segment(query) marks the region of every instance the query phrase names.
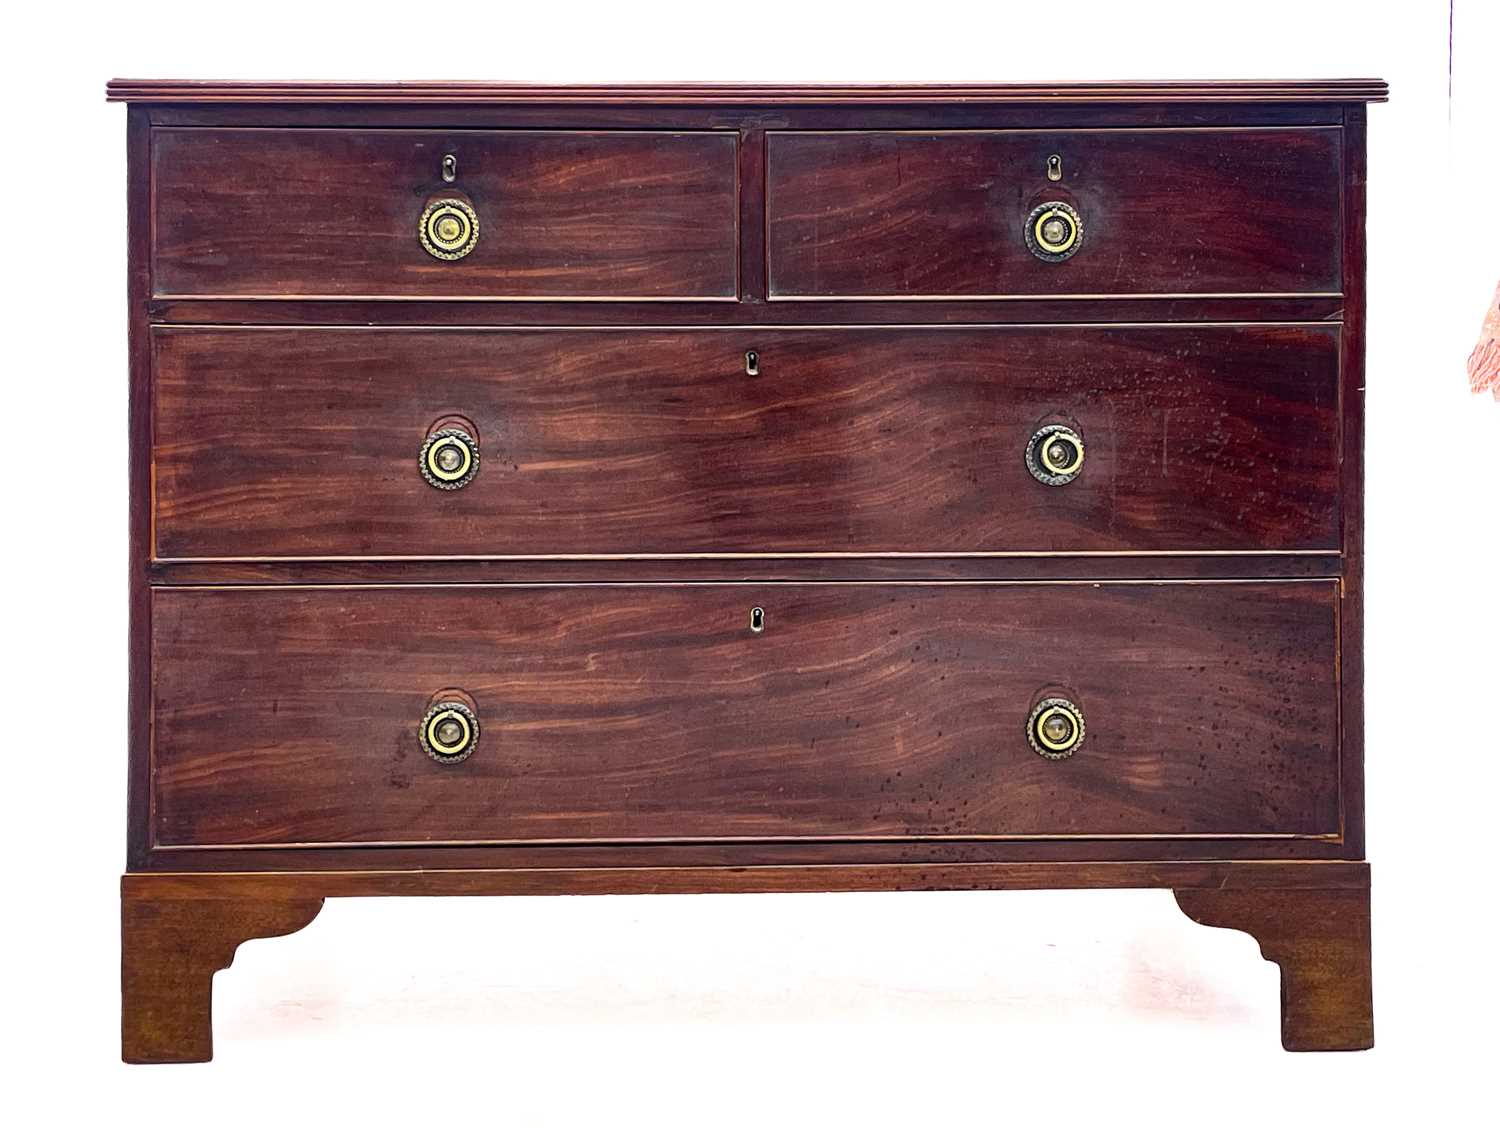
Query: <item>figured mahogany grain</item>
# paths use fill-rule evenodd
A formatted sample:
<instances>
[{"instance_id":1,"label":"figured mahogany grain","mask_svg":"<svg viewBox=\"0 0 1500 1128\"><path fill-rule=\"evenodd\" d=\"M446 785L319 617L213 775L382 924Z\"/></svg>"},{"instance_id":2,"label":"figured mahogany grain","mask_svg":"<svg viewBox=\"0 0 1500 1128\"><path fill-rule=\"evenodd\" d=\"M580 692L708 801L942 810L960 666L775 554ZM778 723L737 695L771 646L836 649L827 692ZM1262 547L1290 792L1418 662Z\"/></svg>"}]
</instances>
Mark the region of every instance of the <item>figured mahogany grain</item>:
<instances>
[{"instance_id":1,"label":"figured mahogany grain","mask_svg":"<svg viewBox=\"0 0 1500 1128\"><path fill-rule=\"evenodd\" d=\"M123 894L122 1033L127 1061L205 1060L211 1051L210 982L241 940L300 928L326 896L1170 887L1194 920L1251 931L1281 968L1287 1048L1352 1048L1370 1044L1368 867L1364 863L1362 668L1365 102L1386 97L1377 80L1298 82L821 86L526 87L505 84L111 83L129 107L131 626L129 856ZM414 475L420 416L466 413L449 388L482 412L485 468L472 491L435 500ZM1048 766L1023 747L1017 708L1037 668L1057 673L1089 712L1089 742L1074 760ZM479 754L455 773L422 757L414 727L430 692L470 677L487 726ZM1072 412L1091 436L1086 477L1058 492L1023 478L1015 436L1040 413ZM421 203L455 190L480 208L481 249L459 264L429 259L414 238ZM1058 197L1085 213L1085 250L1057 267L1030 258L1018 226L1030 203ZM750 602L772 609L768 633L747 643ZM739 375L747 346L768 368L755 389ZM974 537L1027 555L964 555ZM451 190L436 175L443 151L461 158ZM1063 181L1044 180L1049 153L1064 157Z\"/></svg>"},{"instance_id":2,"label":"figured mahogany grain","mask_svg":"<svg viewBox=\"0 0 1500 1128\"><path fill-rule=\"evenodd\" d=\"M1334 583L1327 580L1273 583L1138 585L689 585L471 588L165 589L154 593L154 828L157 845L934 836L1335 835L1339 832ZM457 766L433 763L418 746L415 729L431 695L448 688L464 689L476 701L483 734L478 752ZM1047 762L1028 747L1023 727L1035 700L1056 691L1079 703L1089 726L1085 745L1069 761ZM751 607L765 608L766 632L749 631Z\"/></svg>"},{"instance_id":3,"label":"figured mahogany grain","mask_svg":"<svg viewBox=\"0 0 1500 1128\"><path fill-rule=\"evenodd\" d=\"M154 222L153 293L158 296L519 297L734 298L737 286L736 136L731 133L679 132L156 129L152 139ZM456 195L466 198L479 215L480 239L473 253L453 263L430 257L417 238L418 221L429 197ZM442 157L456 156L458 177L450 186L440 178Z\"/></svg>"},{"instance_id":4,"label":"figured mahogany grain","mask_svg":"<svg viewBox=\"0 0 1500 1128\"><path fill-rule=\"evenodd\" d=\"M962 132L772 132L767 135L767 240L770 297L1050 295L1109 296L1138 293L1253 294L1337 292L1341 286L1341 129L1278 129ZM1076 255L1061 263L1042 262L1028 251L1021 233L1031 208L1049 199L1071 203L1083 217L1084 242ZM1047 158L1062 157L1062 181L1046 179Z\"/></svg>"},{"instance_id":5,"label":"figured mahogany grain","mask_svg":"<svg viewBox=\"0 0 1500 1128\"><path fill-rule=\"evenodd\" d=\"M158 558L698 554L1338 550L1339 543L1338 326L1223 326L649 330L159 329L155 332L155 547ZM418 473L418 452L432 422L456 412L478 426L482 468L472 484L453 493L432 489ZM1085 437L1085 471L1066 487L1043 486L1029 475L1022 455L1032 431L1047 421L1067 421ZM762 375L746 376L744 352L756 349Z\"/></svg>"}]
</instances>

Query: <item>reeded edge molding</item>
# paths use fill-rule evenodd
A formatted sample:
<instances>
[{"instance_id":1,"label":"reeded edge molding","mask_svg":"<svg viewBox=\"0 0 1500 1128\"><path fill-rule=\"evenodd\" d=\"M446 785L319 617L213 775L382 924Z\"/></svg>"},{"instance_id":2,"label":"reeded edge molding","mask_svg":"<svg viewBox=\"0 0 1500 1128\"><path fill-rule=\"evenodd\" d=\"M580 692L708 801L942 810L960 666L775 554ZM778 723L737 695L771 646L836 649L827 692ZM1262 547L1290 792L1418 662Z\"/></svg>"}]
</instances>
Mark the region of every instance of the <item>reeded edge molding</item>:
<instances>
[{"instance_id":1,"label":"reeded edge molding","mask_svg":"<svg viewBox=\"0 0 1500 1128\"><path fill-rule=\"evenodd\" d=\"M240 82L116 79L106 85L106 100L122 102L182 103L434 104L505 105L532 104L774 105L893 105L941 102L992 104L1071 104L1097 102L1169 103L1264 102L1376 102L1388 100L1388 84L1376 78L1343 79L981 84L862 85L662 84L618 85L537 85L479 82L333 83L281 82Z\"/></svg>"}]
</instances>

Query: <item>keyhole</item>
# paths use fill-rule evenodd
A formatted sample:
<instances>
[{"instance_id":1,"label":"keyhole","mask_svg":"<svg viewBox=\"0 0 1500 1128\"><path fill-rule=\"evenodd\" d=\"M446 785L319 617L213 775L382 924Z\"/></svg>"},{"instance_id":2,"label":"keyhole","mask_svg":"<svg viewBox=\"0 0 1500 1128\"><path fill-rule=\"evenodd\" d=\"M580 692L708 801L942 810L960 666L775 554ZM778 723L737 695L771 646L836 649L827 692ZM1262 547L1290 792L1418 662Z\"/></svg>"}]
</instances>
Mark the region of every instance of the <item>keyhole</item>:
<instances>
[{"instance_id":1,"label":"keyhole","mask_svg":"<svg viewBox=\"0 0 1500 1128\"><path fill-rule=\"evenodd\" d=\"M1063 175L1062 168L1062 163L1060 155L1054 154L1048 157L1046 167L1046 176L1049 181L1060 181Z\"/></svg>"},{"instance_id":2,"label":"keyhole","mask_svg":"<svg viewBox=\"0 0 1500 1128\"><path fill-rule=\"evenodd\" d=\"M750 617L750 628L752 632L757 634L762 633L765 627L765 613L763 608L758 606L751 609Z\"/></svg>"},{"instance_id":3,"label":"keyhole","mask_svg":"<svg viewBox=\"0 0 1500 1128\"><path fill-rule=\"evenodd\" d=\"M446 154L442 159L442 178L444 182L451 183L455 181L457 173L456 164L456 156L453 154Z\"/></svg>"},{"instance_id":4,"label":"keyhole","mask_svg":"<svg viewBox=\"0 0 1500 1128\"><path fill-rule=\"evenodd\" d=\"M758 352L754 350L748 350L745 354L745 374L752 377L758 376L760 372Z\"/></svg>"}]
</instances>

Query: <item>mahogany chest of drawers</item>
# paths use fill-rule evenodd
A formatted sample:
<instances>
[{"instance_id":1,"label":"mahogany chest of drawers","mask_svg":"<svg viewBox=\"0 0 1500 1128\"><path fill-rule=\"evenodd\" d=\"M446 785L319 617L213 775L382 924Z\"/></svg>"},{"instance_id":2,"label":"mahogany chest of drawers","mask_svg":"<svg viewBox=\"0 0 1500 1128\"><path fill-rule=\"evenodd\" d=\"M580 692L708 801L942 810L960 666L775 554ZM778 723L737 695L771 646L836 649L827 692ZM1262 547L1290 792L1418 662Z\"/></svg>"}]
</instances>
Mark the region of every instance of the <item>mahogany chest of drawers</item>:
<instances>
[{"instance_id":1,"label":"mahogany chest of drawers","mask_svg":"<svg viewBox=\"0 0 1500 1128\"><path fill-rule=\"evenodd\" d=\"M1323 82L981 87L600 87L110 84L128 110L132 645L128 864L122 887L123 1052L131 1062L209 1058L211 981L243 940L302 928L331 895L1168 887L1195 921L1250 931L1280 969L1287 1049L1363 1048L1372 1042L1368 873L1362 800L1361 463L1365 122L1382 82Z\"/></svg>"}]
</instances>

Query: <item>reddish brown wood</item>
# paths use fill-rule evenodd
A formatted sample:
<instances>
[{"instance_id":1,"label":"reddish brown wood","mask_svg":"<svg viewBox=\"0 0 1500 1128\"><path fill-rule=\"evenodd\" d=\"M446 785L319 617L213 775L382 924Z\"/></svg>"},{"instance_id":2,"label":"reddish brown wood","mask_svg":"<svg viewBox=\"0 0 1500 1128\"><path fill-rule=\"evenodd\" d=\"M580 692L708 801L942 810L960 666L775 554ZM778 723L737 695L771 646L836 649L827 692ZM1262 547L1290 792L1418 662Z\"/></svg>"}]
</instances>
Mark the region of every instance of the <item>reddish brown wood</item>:
<instances>
[{"instance_id":1,"label":"reddish brown wood","mask_svg":"<svg viewBox=\"0 0 1500 1128\"><path fill-rule=\"evenodd\" d=\"M1341 338L1341 436L1342 556L1344 571L1340 609L1340 687L1343 760L1341 771L1345 811L1345 833L1353 848L1363 857L1365 840L1364 777L1364 469L1366 254L1365 225L1366 203L1366 110L1361 104L1346 108L1344 276L1349 279L1347 320Z\"/></svg>"},{"instance_id":2,"label":"reddish brown wood","mask_svg":"<svg viewBox=\"0 0 1500 1128\"><path fill-rule=\"evenodd\" d=\"M613 869L716 866L738 868L767 866L1008 864L1017 865L1148 863L1168 855L1177 862L1239 865L1247 862L1323 862L1357 860L1358 855L1338 838L1276 837L1240 838L1175 838L907 839L830 841L825 839L721 840L701 842L534 842L498 845L391 846L339 845L323 847L296 846L158 847L148 852L138 872L275 872L420 869L436 866L453 870L589 868Z\"/></svg>"},{"instance_id":3,"label":"reddish brown wood","mask_svg":"<svg viewBox=\"0 0 1500 1128\"><path fill-rule=\"evenodd\" d=\"M155 534L158 557L558 556L628 554L925 553L1336 550L1339 544L1338 329L1326 326L643 331L158 330L155 339L157 436ZM417 455L433 421L456 411L478 424L482 459L477 479L452 494L431 488L418 472ZM1022 458L1032 432L1054 420L1074 425L1087 443L1084 473L1063 488L1037 483ZM746 350L758 352L760 376L745 375Z\"/></svg>"},{"instance_id":4,"label":"reddish brown wood","mask_svg":"<svg viewBox=\"0 0 1500 1128\"><path fill-rule=\"evenodd\" d=\"M129 378L127 416L129 440L127 473L129 493L127 568L129 660L127 722L128 760L127 789L127 866L143 865L149 836L149 767L151 590L147 572L153 552L151 530L152 396L151 331L145 311L150 294L150 158L151 132L145 108L131 105L127 112L127 277Z\"/></svg>"},{"instance_id":5,"label":"reddish brown wood","mask_svg":"<svg viewBox=\"0 0 1500 1128\"><path fill-rule=\"evenodd\" d=\"M1217 299L1146 297L1082 301L1058 298L1019 297L1002 302L971 299L928 301L815 300L765 303L754 299L748 280L742 301L735 303L704 302L663 304L645 301L452 302L411 300L399 305L400 324L463 327L488 326L575 327L581 324L632 327L656 325L745 326L979 325L990 324L1058 325L1111 323L1125 325L1185 322L1272 323L1319 322L1335 326L1342 320L1343 296L1305 298L1262 296ZM263 297L225 300L183 299L154 300L147 306L152 323L178 325L376 325L393 320L388 301L302 301ZM764 265L762 261L758 294L764 298ZM747 273L751 268L749 247L742 256Z\"/></svg>"},{"instance_id":6,"label":"reddish brown wood","mask_svg":"<svg viewBox=\"0 0 1500 1128\"><path fill-rule=\"evenodd\" d=\"M736 137L731 133L327 130L157 129L153 136L154 294L199 296L498 298L595 297L733 299L736 293ZM468 199L479 217L480 240L471 255L453 263L434 259L418 242L418 221L429 198L454 195ZM456 155L458 179L449 186L440 179L442 157Z\"/></svg>"},{"instance_id":7,"label":"reddish brown wood","mask_svg":"<svg viewBox=\"0 0 1500 1128\"><path fill-rule=\"evenodd\" d=\"M1373 1046L1373 1020L1369 889L1178 889L1174 893L1182 910L1197 923L1249 932L1259 942L1264 958L1279 965L1281 972L1282 1040L1285 1050L1363 1050Z\"/></svg>"},{"instance_id":8,"label":"reddish brown wood","mask_svg":"<svg viewBox=\"0 0 1500 1128\"><path fill-rule=\"evenodd\" d=\"M661 558L631 557L604 559L459 559L438 557L352 558L333 560L232 560L156 562L149 568L150 582L163 585L303 583L516 583L721 581L725 582L990 580L1270 579L1337 578L1343 572L1339 553L1217 554L1132 554L998 556L784 557Z\"/></svg>"},{"instance_id":9,"label":"reddish brown wood","mask_svg":"<svg viewBox=\"0 0 1500 1128\"><path fill-rule=\"evenodd\" d=\"M131 377L131 782L125 949L127 1058L173 1060L207 1056L209 983L238 940L305 924L323 896L962 888L1174 887L1192 916L1252 931L1284 969L1290 1047L1369 1044L1367 868L1364 864L1361 671L1365 108L1383 82L881 87L559 87L112 83L129 110ZM525 421L566 488L518 500L470 491L442 523L402 490L414 467L399 412L466 413L449 392L482 402L487 473L508 419ZM448 803L440 765L396 761L416 722L406 709L458 666L506 750L537 748L529 775L502 757L468 762L481 787ZM1045 663L1126 726L1097 725L1050 796L1040 760L1017 769L992 733L1020 734L997 702ZM1024 424L1030 396L1054 412L1085 402L1093 471L1040 508L1011 451L985 458L1002 429ZM464 264L439 264L418 250L414 223L446 146L462 145L458 187L482 207L482 250ZM982 226L1051 192L1086 209L1086 252L1050 272ZM803 370L800 382L721 383L717 337L757 350ZM1158 482L1184 409L1211 440ZM276 557L153 561L153 471L163 485L156 548ZM743 595L773 609L772 629L747 649L738 633ZM666 338L644 359L560 343ZM861 145L898 134L900 184ZM1033 157L1064 141L1065 179L1047 183ZM638 555L648 538L704 545L705 555ZM288 458L286 436L315 440L316 476ZM453 828L513 845L434 845ZM882 607L878 595L926 580L920 598ZM407 338L427 347L431 363L391 362ZM202 349L151 346L198 325ZM604 405L613 436L588 432L588 405ZM379 826L399 826L413 845L374 845ZM325 831L349 841L321 848L283 842ZM900 786L870 799L884 766L901 769ZM303 780L333 796L328 815L311 809ZM1195 222L1192 252L1160 217ZM748 455L733 414L761 423ZM993 556L975 541L1046 546ZM636 547L611 559L581 555L609 542ZM709 515L667 489L677 473ZM486 367L518 359L526 372L502 380ZM316 394L306 357L335 376ZM1015 826L1062 837L982 837ZM1128 579L1262 582L1129 585ZM547 537L574 554L537 560ZM354 549L313 560L320 539ZM480 551L455 560L452 537Z\"/></svg>"},{"instance_id":10,"label":"reddish brown wood","mask_svg":"<svg viewBox=\"0 0 1500 1128\"><path fill-rule=\"evenodd\" d=\"M1335 585L1325 580L1254 585L822 585L457 589L157 590L154 619L154 827L157 845L935 837L1338 836L1339 819L1334 659ZM460 765L435 764L418 747L415 728L432 695L447 686L467 690L479 705L481 749ZM1054 764L1031 751L1023 731L1032 704L1055 691L1083 707L1090 734L1074 758ZM754 606L766 611L765 633L748 630Z\"/></svg>"},{"instance_id":11,"label":"reddish brown wood","mask_svg":"<svg viewBox=\"0 0 1500 1128\"><path fill-rule=\"evenodd\" d=\"M241 897L267 901L354 896L458 896L841 891L1161 888L1210 894L1237 891L1368 891L1370 870L1364 862L1284 862L1280 861L1206 862L1154 861L1149 862L921 864L800 864L745 867L712 864L602 867L498 868L456 870L367 867L330 872L181 873L127 874L122 881L126 896L161 901L219 901Z\"/></svg>"},{"instance_id":12,"label":"reddish brown wood","mask_svg":"<svg viewBox=\"0 0 1500 1128\"><path fill-rule=\"evenodd\" d=\"M158 887L127 878L122 885L121 1027L123 1060L134 1063L199 1062L212 1059L212 981L214 973L229 966L240 944L251 939L286 935L309 925L322 907L323 897L285 886L262 895L239 891L208 897L156 896Z\"/></svg>"},{"instance_id":13,"label":"reddish brown wood","mask_svg":"<svg viewBox=\"0 0 1500 1128\"><path fill-rule=\"evenodd\" d=\"M770 133L767 142L769 290L771 298L947 296L1320 293L1340 291L1340 129L1298 130L1165 130L1065 132L1046 131L930 133L884 132ZM1073 205L1084 219L1082 248L1064 263L1043 262L1032 255L1022 239L1026 218L1035 205L1055 199ZM1049 154L1062 157L1063 179L1053 184L1044 175Z\"/></svg>"},{"instance_id":14,"label":"reddish brown wood","mask_svg":"<svg viewBox=\"0 0 1500 1128\"><path fill-rule=\"evenodd\" d=\"M122 1055L128 1063L195 1062L212 1059L212 978L229 965L245 940L290 934L312 922L326 897L749 892L1172 887L1185 913L1203 923L1252 931L1265 954L1283 968L1284 1041L1288 1049L1353 1049L1371 1044L1367 867L1360 863L1176 863L1137 864L809 865L743 867L553 868L542 870L398 871L127 875L122 882Z\"/></svg>"},{"instance_id":15,"label":"reddish brown wood","mask_svg":"<svg viewBox=\"0 0 1500 1128\"><path fill-rule=\"evenodd\" d=\"M1344 103L1363 100L1384 101L1389 89L1380 79L1351 78L1323 80L1259 80L970 84L778 84L732 83L530 85L517 83L461 82L341 83L333 82L245 82L114 79L107 84L106 95L111 101L184 102L193 104L283 102L318 104L478 103L512 105L538 102L641 105L806 104L825 102L866 105L920 102L970 104L978 102L1058 105L1076 100L1088 103L1179 102L1197 105L1216 102L1325 101Z\"/></svg>"},{"instance_id":16,"label":"reddish brown wood","mask_svg":"<svg viewBox=\"0 0 1500 1128\"><path fill-rule=\"evenodd\" d=\"M364 128L443 129L625 129L688 130L841 129L855 122L860 129L1035 129L1043 117L1048 128L1080 128L1342 125L1344 103L1268 100L1191 102L1171 101L1104 103L1065 99L1044 109L1024 102L940 102L931 100L899 103L844 101L715 104L602 102L519 102L504 104L477 102L383 102L370 104L271 102L245 103L140 102L155 127L344 128L354 122Z\"/></svg>"}]
</instances>

